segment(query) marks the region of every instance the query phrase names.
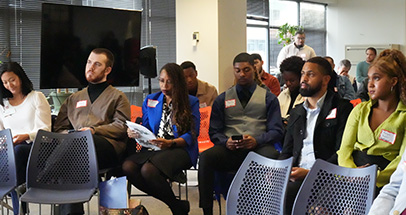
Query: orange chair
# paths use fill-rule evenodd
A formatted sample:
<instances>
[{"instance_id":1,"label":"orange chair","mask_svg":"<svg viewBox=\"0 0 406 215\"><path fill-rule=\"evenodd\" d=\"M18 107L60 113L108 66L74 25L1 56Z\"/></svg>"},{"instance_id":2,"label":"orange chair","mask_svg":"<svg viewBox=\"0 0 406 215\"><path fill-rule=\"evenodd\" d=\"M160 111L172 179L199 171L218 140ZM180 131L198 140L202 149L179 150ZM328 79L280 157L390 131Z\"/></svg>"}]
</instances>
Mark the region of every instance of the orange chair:
<instances>
[{"instance_id":1,"label":"orange chair","mask_svg":"<svg viewBox=\"0 0 406 215\"><path fill-rule=\"evenodd\" d=\"M357 99L350 100L350 102L353 106L354 107L362 102L363 101L359 98Z\"/></svg>"},{"instance_id":2,"label":"orange chair","mask_svg":"<svg viewBox=\"0 0 406 215\"><path fill-rule=\"evenodd\" d=\"M131 120L132 122L136 122L136 120L138 117L142 118L142 107L137 106L133 105L131 105Z\"/></svg>"},{"instance_id":3,"label":"orange chair","mask_svg":"<svg viewBox=\"0 0 406 215\"><path fill-rule=\"evenodd\" d=\"M198 143L199 153L203 152L204 151L209 148L211 148L214 144L210 141L209 132L210 119L211 111L212 110L211 106L206 106L208 107L200 108L200 127L198 139Z\"/></svg>"}]
</instances>

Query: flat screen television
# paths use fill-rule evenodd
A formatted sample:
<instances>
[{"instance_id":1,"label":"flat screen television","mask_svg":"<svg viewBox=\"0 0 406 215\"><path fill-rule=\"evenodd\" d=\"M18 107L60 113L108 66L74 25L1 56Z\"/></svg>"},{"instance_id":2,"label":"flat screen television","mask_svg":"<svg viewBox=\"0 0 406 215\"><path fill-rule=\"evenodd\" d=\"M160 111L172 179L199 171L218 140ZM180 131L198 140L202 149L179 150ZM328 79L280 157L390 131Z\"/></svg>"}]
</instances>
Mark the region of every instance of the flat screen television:
<instances>
[{"instance_id":1,"label":"flat screen television","mask_svg":"<svg viewBox=\"0 0 406 215\"><path fill-rule=\"evenodd\" d=\"M102 48L106 48L113 52L115 59L115 63L111 72L108 76L108 82L114 86L139 86L139 65L141 26L141 11L114 9L82 6L45 3L42 6L41 46L40 89L65 88L82 88L88 85L84 75L86 62L91 50L98 47Z\"/></svg>"}]
</instances>

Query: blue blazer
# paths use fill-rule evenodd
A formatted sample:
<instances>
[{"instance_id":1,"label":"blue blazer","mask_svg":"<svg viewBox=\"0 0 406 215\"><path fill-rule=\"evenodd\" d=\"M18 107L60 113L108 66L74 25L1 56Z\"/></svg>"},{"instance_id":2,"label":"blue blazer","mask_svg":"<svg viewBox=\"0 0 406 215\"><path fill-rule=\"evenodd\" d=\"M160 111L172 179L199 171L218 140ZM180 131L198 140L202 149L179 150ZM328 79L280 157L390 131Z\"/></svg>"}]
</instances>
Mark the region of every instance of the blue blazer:
<instances>
[{"instance_id":1,"label":"blue blazer","mask_svg":"<svg viewBox=\"0 0 406 215\"><path fill-rule=\"evenodd\" d=\"M156 135L158 131L161 119L163 107L163 101L164 95L161 91L147 96L143 103L142 109L143 115L143 125L150 130ZM200 123L199 100L195 97L189 95L189 101L192 111L192 116L194 120L195 132L196 137L192 135L191 131L181 135L178 135L176 125L173 125L173 129L175 138L182 138L186 141L187 145L186 149L189 154L192 164L196 167L197 160L198 156L198 148L197 137L199 134Z\"/></svg>"}]
</instances>

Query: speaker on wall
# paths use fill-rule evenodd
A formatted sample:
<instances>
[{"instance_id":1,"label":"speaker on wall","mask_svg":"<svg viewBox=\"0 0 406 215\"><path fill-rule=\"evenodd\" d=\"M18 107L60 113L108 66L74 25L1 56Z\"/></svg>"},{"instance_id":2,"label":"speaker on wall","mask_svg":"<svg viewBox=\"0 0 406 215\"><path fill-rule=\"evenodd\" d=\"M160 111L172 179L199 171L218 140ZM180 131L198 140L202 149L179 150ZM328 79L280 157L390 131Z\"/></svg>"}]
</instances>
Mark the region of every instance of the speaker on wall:
<instances>
[{"instance_id":1,"label":"speaker on wall","mask_svg":"<svg viewBox=\"0 0 406 215\"><path fill-rule=\"evenodd\" d=\"M140 70L141 74L148 78L153 78L157 77L157 71L156 52L156 47L152 46L146 46L140 49Z\"/></svg>"}]
</instances>

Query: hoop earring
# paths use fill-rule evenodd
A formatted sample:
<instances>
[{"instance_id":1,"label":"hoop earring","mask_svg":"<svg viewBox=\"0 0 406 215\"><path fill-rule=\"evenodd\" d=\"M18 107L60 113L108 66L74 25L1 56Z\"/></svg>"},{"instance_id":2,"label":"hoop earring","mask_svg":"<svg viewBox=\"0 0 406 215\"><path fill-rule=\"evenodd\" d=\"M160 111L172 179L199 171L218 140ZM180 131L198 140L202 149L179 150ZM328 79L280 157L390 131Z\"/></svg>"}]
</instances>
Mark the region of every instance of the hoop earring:
<instances>
[{"instance_id":1,"label":"hoop earring","mask_svg":"<svg viewBox=\"0 0 406 215\"><path fill-rule=\"evenodd\" d=\"M391 92L393 92L393 86L391 86Z\"/></svg>"}]
</instances>

